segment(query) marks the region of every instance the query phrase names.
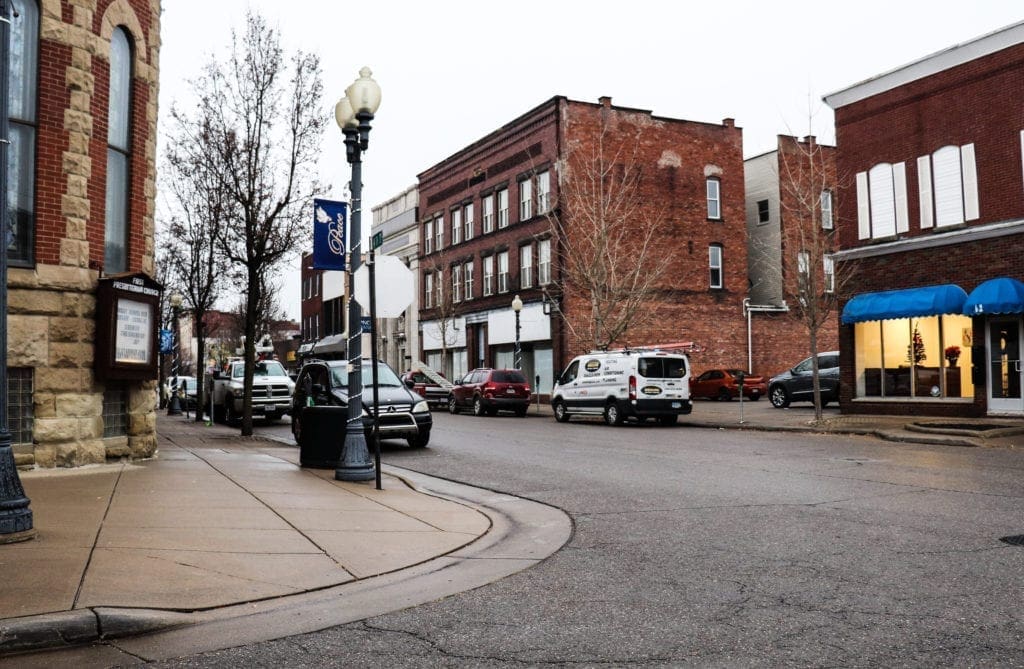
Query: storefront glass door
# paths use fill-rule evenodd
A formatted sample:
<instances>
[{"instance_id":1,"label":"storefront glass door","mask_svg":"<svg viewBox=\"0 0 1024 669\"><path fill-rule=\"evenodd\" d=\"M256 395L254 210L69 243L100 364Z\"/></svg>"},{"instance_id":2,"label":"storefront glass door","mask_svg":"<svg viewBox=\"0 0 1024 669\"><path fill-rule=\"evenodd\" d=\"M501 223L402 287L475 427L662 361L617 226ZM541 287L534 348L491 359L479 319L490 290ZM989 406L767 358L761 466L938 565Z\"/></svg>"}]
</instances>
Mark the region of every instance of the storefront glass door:
<instances>
[{"instance_id":1,"label":"storefront glass door","mask_svg":"<svg viewBox=\"0 0 1024 669\"><path fill-rule=\"evenodd\" d=\"M1022 397L1022 381L1024 381L1024 364L1021 359L1022 326L1020 318L991 319L988 324L989 386L988 409L990 413L1009 413L1024 414L1024 397Z\"/></svg>"}]
</instances>

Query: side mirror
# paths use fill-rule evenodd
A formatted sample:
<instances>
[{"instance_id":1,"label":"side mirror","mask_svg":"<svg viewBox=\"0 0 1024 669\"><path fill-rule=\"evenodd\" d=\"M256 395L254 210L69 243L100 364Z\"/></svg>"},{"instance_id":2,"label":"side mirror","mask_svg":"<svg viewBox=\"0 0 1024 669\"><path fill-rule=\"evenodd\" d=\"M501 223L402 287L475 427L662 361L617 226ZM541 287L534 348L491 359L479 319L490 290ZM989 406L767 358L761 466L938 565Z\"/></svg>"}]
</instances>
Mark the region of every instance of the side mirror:
<instances>
[{"instance_id":1,"label":"side mirror","mask_svg":"<svg viewBox=\"0 0 1024 669\"><path fill-rule=\"evenodd\" d=\"M415 383L414 379L410 378L405 380L405 384L407 388L412 389L415 387Z\"/></svg>"}]
</instances>

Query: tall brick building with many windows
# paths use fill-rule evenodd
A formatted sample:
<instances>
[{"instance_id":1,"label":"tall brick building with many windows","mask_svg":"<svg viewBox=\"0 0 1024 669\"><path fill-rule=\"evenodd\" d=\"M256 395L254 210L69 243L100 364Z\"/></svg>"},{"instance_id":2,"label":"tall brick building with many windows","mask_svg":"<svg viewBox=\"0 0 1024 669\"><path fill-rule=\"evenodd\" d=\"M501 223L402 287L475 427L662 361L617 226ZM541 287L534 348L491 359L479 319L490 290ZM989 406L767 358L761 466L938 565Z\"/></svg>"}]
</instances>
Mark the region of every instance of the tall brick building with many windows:
<instances>
[{"instance_id":1,"label":"tall brick building with many windows","mask_svg":"<svg viewBox=\"0 0 1024 669\"><path fill-rule=\"evenodd\" d=\"M629 147L631 164L637 168L639 204L632 217L637 221L655 218L662 221L653 239L656 257L669 259L669 269L644 307L649 316L642 327L630 328L615 344L634 346L694 341L702 348L691 356L695 369L714 366L743 366L746 348L743 302L748 293L741 130L729 119L716 125L659 117L648 111L613 106L609 97L594 105L557 96L419 174L421 242L420 281L421 346L425 361L456 377L472 367L512 367L516 327L512 298L518 294L523 302L519 323L523 368L532 383L537 376L542 394L550 390L553 378L572 357L591 348L589 342L575 335L586 316L588 297L573 289L559 260L572 242L574 211L564 192L572 155L598 151L598 140ZM564 222L568 242L553 234L552 217Z\"/></svg>"},{"instance_id":2,"label":"tall brick building with many windows","mask_svg":"<svg viewBox=\"0 0 1024 669\"><path fill-rule=\"evenodd\" d=\"M838 203L842 228L838 268L852 276L840 330L842 381L841 404L844 412L969 416L991 414L1024 415L1022 345L1024 334L1024 23L1018 23L826 96L825 101L835 109L839 174L850 176Z\"/></svg>"},{"instance_id":3,"label":"tall brick building with many windows","mask_svg":"<svg viewBox=\"0 0 1024 669\"><path fill-rule=\"evenodd\" d=\"M131 379L97 374L98 312L97 290L103 279L125 276L125 283L153 297L154 245L155 170L160 0L15 0L11 25L8 174L8 347L10 424L17 462L42 466L75 466L123 456L145 457L156 451L155 413L156 377ZM145 323L139 352L153 357L158 310L154 304L135 313Z\"/></svg>"}]
</instances>

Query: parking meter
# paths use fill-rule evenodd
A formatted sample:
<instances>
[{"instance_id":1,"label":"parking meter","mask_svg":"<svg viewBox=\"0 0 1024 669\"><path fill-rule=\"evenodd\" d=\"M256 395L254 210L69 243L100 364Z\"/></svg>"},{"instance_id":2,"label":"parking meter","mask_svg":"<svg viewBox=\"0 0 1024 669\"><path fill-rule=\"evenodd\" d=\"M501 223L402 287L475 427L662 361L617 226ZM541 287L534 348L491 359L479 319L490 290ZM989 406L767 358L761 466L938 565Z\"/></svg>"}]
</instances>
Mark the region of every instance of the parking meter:
<instances>
[{"instance_id":1,"label":"parking meter","mask_svg":"<svg viewBox=\"0 0 1024 669\"><path fill-rule=\"evenodd\" d=\"M740 413L740 423L744 422L743 410L744 392L744 384L745 374L742 370L736 374L736 378L738 383L739 391Z\"/></svg>"}]
</instances>

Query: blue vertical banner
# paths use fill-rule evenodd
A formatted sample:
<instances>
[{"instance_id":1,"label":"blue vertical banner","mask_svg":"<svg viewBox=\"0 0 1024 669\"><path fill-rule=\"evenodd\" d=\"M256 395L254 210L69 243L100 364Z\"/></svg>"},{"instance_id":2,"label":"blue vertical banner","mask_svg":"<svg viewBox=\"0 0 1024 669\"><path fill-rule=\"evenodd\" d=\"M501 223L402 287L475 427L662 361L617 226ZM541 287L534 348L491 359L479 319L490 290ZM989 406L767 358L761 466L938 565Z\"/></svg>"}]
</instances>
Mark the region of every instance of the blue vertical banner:
<instances>
[{"instance_id":1,"label":"blue vertical banner","mask_svg":"<svg viewBox=\"0 0 1024 669\"><path fill-rule=\"evenodd\" d=\"M346 228L348 213L348 203L319 199L314 199L313 269L330 270L346 270Z\"/></svg>"},{"instance_id":2,"label":"blue vertical banner","mask_svg":"<svg viewBox=\"0 0 1024 669\"><path fill-rule=\"evenodd\" d=\"M174 340L172 331L169 329L160 329L159 333L160 347L160 354L169 354L173 352L174 348Z\"/></svg>"}]
</instances>

